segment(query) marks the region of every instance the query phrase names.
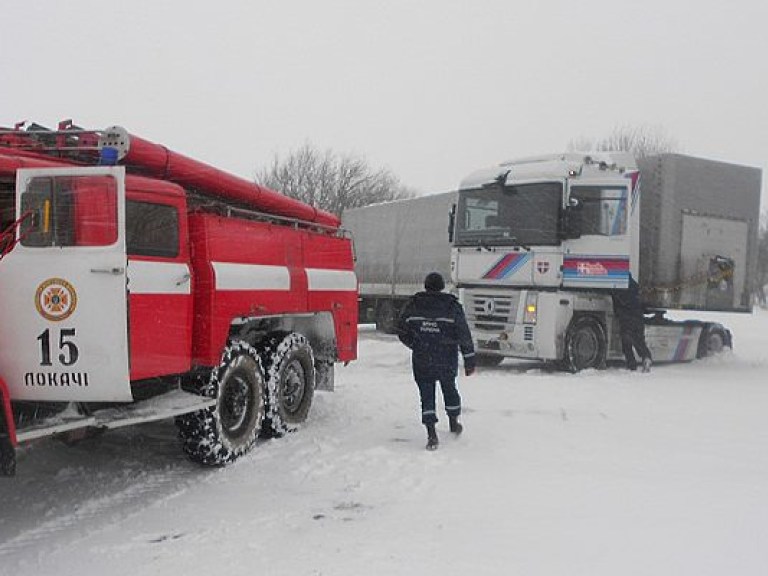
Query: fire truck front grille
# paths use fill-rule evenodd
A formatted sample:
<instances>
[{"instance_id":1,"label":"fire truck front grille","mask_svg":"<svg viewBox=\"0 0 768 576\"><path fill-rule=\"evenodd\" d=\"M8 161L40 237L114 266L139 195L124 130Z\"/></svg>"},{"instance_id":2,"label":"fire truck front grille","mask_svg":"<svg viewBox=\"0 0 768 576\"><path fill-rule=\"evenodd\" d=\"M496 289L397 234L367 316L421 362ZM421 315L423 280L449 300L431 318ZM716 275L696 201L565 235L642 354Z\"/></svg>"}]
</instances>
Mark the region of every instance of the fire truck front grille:
<instances>
[{"instance_id":1,"label":"fire truck front grille","mask_svg":"<svg viewBox=\"0 0 768 576\"><path fill-rule=\"evenodd\" d=\"M481 293L471 293L465 296L466 305L465 309L469 322L478 329L492 331L504 329L506 325L514 322L517 311L517 295L504 295Z\"/></svg>"}]
</instances>

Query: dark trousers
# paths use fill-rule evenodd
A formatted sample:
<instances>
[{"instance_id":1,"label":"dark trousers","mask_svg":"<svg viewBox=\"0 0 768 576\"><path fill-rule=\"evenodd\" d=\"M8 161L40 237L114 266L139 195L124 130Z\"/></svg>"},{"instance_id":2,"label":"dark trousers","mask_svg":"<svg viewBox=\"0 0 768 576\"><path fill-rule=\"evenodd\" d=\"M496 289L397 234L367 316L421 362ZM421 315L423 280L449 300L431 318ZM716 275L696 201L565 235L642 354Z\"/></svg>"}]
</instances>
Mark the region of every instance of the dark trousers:
<instances>
[{"instance_id":1,"label":"dark trousers","mask_svg":"<svg viewBox=\"0 0 768 576\"><path fill-rule=\"evenodd\" d=\"M459 416L461 412L461 399L456 386L456 370L449 368L445 369L435 368L420 368L414 365L414 376L420 392L422 419L423 424L434 424L438 421L436 409L436 384L439 382L442 391L446 412L449 417Z\"/></svg>"},{"instance_id":2,"label":"dark trousers","mask_svg":"<svg viewBox=\"0 0 768 576\"><path fill-rule=\"evenodd\" d=\"M639 355L641 360L647 358L651 359L651 353L646 344L644 332L645 327L642 319L626 318L620 318L619 321L622 350L626 360L627 367L631 369L636 369L638 363L634 353L635 349Z\"/></svg>"}]
</instances>

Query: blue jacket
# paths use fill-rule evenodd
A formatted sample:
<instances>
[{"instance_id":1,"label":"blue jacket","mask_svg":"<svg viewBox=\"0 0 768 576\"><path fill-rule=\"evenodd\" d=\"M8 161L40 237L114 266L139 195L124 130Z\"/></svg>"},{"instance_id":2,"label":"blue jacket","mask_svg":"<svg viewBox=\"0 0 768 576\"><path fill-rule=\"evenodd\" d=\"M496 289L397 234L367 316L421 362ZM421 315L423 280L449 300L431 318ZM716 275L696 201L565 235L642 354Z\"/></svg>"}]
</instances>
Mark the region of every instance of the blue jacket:
<instances>
[{"instance_id":1,"label":"blue jacket","mask_svg":"<svg viewBox=\"0 0 768 576\"><path fill-rule=\"evenodd\" d=\"M451 370L455 374L458 367L458 352L463 355L465 368L474 369L475 365L474 346L463 308L455 296L441 292L428 291L415 294L404 308L398 323L397 331L400 341L413 351L414 370L419 369L437 368L443 370Z\"/></svg>"}]
</instances>

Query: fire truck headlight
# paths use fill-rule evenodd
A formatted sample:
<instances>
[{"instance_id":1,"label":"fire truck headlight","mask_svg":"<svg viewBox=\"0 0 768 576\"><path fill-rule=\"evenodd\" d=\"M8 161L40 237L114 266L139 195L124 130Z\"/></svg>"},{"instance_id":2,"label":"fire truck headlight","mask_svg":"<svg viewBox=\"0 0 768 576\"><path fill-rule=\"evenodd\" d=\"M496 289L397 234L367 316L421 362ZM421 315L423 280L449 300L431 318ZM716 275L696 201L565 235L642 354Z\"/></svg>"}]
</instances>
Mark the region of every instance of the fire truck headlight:
<instances>
[{"instance_id":1,"label":"fire truck headlight","mask_svg":"<svg viewBox=\"0 0 768 576\"><path fill-rule=\"evenodd\" d=\"M529 293L526 298L525 308L523 322L525 324L535 325L537 321L537 305L538 295L534 293Z\"/></svg>"}]
</instances>

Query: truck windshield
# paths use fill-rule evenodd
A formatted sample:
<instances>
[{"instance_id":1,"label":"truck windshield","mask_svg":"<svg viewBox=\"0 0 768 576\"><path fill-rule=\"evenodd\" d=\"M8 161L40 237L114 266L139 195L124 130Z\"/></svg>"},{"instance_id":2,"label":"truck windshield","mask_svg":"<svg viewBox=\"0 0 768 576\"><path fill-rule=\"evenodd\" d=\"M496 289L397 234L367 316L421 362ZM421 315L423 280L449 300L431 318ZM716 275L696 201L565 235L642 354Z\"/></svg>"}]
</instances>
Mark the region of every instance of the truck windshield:
<instances>
[{"instance_id":1,"label":"truck windshield","mask_svg":"<svg viewBox=\"0 0 768 576\"><path fill-rule=\"evenodd\" d=\"M461 191L459 197L455 241L455 245L558 245L560 241L558 235L559 221L562 204L562 184L555 182L486 188Z\"/></svg>"}]
</instances>

